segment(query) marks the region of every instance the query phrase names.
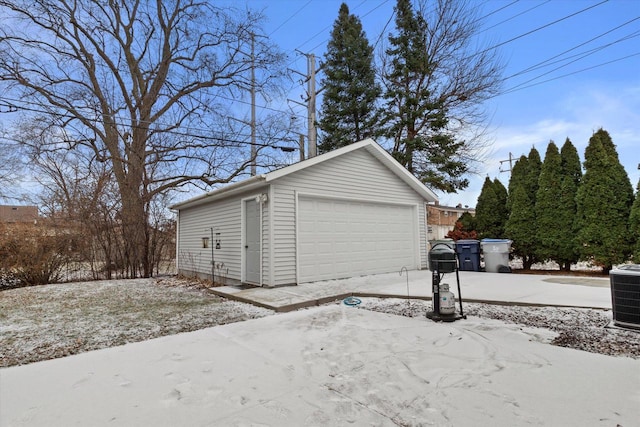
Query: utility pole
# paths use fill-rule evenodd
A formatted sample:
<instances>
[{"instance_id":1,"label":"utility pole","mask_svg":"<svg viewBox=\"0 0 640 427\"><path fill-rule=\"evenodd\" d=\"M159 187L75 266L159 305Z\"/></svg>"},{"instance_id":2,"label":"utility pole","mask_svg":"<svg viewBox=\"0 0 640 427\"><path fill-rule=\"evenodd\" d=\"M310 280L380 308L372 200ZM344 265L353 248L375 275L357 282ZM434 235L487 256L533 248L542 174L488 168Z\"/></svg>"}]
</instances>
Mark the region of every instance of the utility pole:
<instances>
[{"instance_id":1,"label":"utility pole","mask_svg":"<svg viewBox=\"0 0 640 427\"><path fill-rule=\"evenodd\" d=\"M256 160L257 156L256 137L256 99L255 64L255 34L251 32L251 120L250 124L251 130L251 176L255 176L257 172Z\"/></svg>"},{"instance_id":2,"label":"utility pole","mask_svg":"<svg viewBox=\"0 0 640 427\"><path fill-rule=\"evenodd\" d=\"M294 70L290 70L304 77L303 83L307 83L307 99L303 98L307 105L293 100L289 100L307 108L308 129L307 140L308 145L307 152L308 158L315 157L317 154L317 140L316 117L316 97L323 89L316 91L316 73L322 69L322 66L316 70L316 61L314 53L308 53L308 54L298 51L307 58L307 75Z\"/></svg>"},{"instance_id":3,"label":"utility pole","mask_svg":"<svg viewBox=\"0 0 640 427\"><path fill-rule=\"evenodd\" d=\"M507 160L502 160L500 161L500 165L499 172L511 172L511 171L513 167L513 162L514 158L511 152L509 152L509 159ZM502 164L507 163L508 161L509 165L508 169L503 170L502 168Z\"/></svg>"},{"instance_id":4,"label":"utility pole","mask_svg":"<svg viewBox=\"0 0 640 427\"><path fill-rule=\"evenodd\" d=\"M305 159L305 150L304 145L305 143L303 134L299 134L299 147L300 161L306 160Z\"/></svg>"},{"instance_id":5,"label":"utility pole","mask_svg":"<svg viewBox=\"0 0 640 427\"><path fill-rule=\"evenodd\" d=\"M309 80L308 83L308 94L309 99L308 104L308 155L310 158L317 156L317 143L316 120L316 101L315 78L316 73L315 68L315 55L311 53L307 55L308 63Z\"/></svg>"}]
</instances>

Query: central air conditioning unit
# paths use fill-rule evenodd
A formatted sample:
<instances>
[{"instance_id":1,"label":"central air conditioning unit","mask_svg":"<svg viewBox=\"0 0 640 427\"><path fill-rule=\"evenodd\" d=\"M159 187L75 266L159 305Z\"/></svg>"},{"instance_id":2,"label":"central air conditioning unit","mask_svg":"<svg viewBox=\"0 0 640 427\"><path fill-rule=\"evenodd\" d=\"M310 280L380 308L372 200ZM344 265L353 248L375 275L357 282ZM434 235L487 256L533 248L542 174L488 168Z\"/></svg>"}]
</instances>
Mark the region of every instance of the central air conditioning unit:
<instances>
[{"instance_id":1,"label":"central air conditioning unit","mask_svg":"<svg viewBox=\"0 0 640 427\"><path fill-rule=\"evenodd\" d=\"M615 325L629 328L640 329L640 264L629 264L610 271L610 279L612 300L613 320Z\"/></svg>"}]
</instances>

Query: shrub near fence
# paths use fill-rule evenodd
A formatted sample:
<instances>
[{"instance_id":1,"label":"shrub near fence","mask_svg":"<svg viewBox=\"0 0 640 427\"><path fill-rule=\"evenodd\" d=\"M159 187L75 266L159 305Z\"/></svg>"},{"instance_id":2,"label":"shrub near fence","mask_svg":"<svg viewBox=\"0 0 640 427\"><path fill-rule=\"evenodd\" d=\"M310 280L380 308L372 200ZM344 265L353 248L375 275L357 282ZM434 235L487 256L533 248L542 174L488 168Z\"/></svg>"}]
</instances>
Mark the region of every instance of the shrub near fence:
<instances>
[{"instance_id":1,"label":"shrub near fence","mask_svg":"<svg viewBox=\"0 0 640 427\"><path fill-rule=\"evenodd\" d=\"M78 241L77 237L70 233L60 232L40 224L2 224L0 230L0 269L3 273L3 283L9 283L15 286L22 285L29 286L46 284L59 280L63 268L73 257Z\"/></svg>"}]
</instances>

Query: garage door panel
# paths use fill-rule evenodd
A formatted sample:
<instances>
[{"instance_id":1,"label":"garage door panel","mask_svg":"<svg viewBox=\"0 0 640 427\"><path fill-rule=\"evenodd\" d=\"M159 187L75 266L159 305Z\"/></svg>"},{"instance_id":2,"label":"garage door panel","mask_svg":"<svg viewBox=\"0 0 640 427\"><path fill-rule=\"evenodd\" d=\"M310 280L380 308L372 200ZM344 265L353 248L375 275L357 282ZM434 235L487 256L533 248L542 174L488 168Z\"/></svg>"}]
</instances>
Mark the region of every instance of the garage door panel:
<instances>
[{"instance_id":1,"label":"garage door panel","mask_svg":"<svg viewBox=\"0 0 640 427\"><path fill-rule=\"evenodd\" d=\"M416 263L415 223L416 219L415 210L412 206L401 206L306 197L302 196L299 200L299 229L298 233L299 263L299 282L310 281L379 273L398 270L403 266L414 267Z\"/></svg>"}]
</instances>

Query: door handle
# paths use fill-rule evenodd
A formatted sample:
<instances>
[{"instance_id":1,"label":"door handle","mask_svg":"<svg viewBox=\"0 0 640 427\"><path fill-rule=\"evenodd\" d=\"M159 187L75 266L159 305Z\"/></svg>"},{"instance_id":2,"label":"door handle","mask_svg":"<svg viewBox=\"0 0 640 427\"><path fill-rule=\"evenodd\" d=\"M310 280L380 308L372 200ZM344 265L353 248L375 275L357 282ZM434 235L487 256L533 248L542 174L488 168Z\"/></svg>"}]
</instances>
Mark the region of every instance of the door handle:
<instances>
[{"instance_id":1,"label":"door handle","mask_svg":"<svg viewBox=\"0 0 640 427\"><path fill-rule=\"evenodd\" d=\"M248 249L249 246L247 245L245 245L245 249Z\"/></svg>"}]
</instances>

